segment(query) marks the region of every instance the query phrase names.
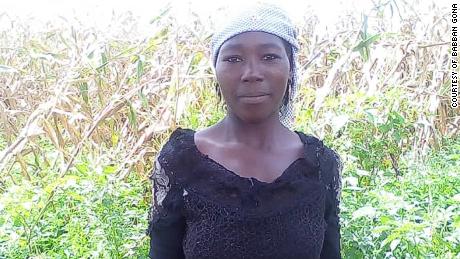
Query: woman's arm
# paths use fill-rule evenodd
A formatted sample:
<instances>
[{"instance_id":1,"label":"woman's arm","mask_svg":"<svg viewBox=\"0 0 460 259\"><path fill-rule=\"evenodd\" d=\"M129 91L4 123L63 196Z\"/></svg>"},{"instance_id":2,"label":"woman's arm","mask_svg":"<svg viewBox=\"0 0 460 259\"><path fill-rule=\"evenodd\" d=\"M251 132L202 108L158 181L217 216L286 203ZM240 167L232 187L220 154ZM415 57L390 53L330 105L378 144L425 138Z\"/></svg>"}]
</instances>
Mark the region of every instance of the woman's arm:
<instances>
[{"instance_id":1,"label":"woman's arm","mask_svg":"<svg viewBox=\"0 0 460 259\"><path fill-rule=\"evenodd\" d=\"M340 249L340 229L339 216L340 208L339 210L341 187L341 179L342 163L338 154L332 150L327 148L326 151L326 159L328 172L324 171L323 174L328 174L328 179L326 199L325 220L327 224L321 256L321 258L330 259L341 258Z\"/></svg>"},{"instance_id":2,"label":"woman's arm","mask_svg":"<svg viewBox=\"0 0 460 259\"><path fill-rule=\"evenodd\" d=\"M185 219L182 214L183 200L183 190L165 170L161 165L157 157L155 160L155 167L151 176L153 187L153 200L149 215L149 225L147 233L150 237L150 246L149 257L156 259L179 259L184 258L182 243L185 231Z\"/></svg>"}]
</instances>

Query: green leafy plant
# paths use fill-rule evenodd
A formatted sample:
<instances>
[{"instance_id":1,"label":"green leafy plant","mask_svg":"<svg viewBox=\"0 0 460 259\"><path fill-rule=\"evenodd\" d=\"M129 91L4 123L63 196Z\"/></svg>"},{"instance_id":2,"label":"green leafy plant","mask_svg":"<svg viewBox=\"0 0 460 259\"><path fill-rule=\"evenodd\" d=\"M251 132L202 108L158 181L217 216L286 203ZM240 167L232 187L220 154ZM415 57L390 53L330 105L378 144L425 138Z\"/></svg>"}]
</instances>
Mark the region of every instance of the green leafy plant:
<instances>
[{"instance_id":1,"label":"green leafy plant","mask_svg":"<svg viewBox=\"0 0 460 259\"><path fill-rule=\"evenodd\" d=\"M370 171L381 170L393 168L397 176L401 174L399 164L400 157L408 148L407 144L409 138L414 130L412 124L407 121L401 114L396 111L390 111L384 120L378 120L377 115L365 110L366 116L362 119L351 122L348 126L349 135L353 141L354 144L351 149L351 155L357 157L362 169Z\"/></svg>"}]
</instances>

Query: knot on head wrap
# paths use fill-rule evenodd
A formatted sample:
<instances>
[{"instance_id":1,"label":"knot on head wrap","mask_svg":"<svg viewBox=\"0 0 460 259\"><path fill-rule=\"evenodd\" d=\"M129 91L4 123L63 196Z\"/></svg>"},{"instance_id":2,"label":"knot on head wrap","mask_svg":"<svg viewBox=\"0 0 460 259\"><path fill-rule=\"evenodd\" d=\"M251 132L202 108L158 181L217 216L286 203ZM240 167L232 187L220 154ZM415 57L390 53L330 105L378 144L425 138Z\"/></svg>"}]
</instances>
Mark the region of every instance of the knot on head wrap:
<instances>
[{"instance_id":1,"label":"knot on head wrap","mask_svg":"<svg viewBox=\"0 0 460 259\"><path fill-rule=\"evenodd\" d=\"M297 39L297 33L295 28L285 11L276 5L259 3L242 12L234 18L229 21L220 31L214 34L211 41L212 51L212 62L215 69L219 52L221 47L226 41L235 36L242 33L252 31L257 31L269 33L277 36L285 40L290 45L292 54L291 58L291 71L292 75L291 80L291 85L288 103L285 107L284 104L280 109L281 122L288 128L292 128L293 120L294 116L292 100L293 100L297 91L297 63L296 59L299 46Z\"/></svg>"}]
</instances>

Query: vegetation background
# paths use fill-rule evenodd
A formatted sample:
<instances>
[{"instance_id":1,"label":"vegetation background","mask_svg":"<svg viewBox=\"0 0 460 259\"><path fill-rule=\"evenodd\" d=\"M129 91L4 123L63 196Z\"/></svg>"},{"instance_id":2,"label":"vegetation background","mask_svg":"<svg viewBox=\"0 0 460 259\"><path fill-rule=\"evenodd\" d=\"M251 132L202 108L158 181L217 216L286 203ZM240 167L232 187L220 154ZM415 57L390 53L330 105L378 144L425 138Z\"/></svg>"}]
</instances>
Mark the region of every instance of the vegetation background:
<instances>
[{"instance_id":1,"label":"vegetation background","mask_svg":"<svg viewBox=\"0 0 460 259\"><path fill-rule=\"evenodd\" d=\"M209 20L189 12L192 22L183 25L166 5L145 24L130 12L113 13L110 23L102 29L84 22L77 16L57 17L43 23L0 12L0 258L147 258L149 238L145 234L151 189L148 177L153 165L152 160L172 131L179 126L197 129L212 125L225 115L223 104L218 102L209 56L209 40L216 25L211 21L227 12L219 9ZM419 1L399 0L377 1L365 12L344 12L335 23L323 27L314 12L306 10L302 18L297 20L301 50L299 57L301 86L295 103L296 115L295 129L318 137L339 152L344 162L341 208L343 258L460 258L460 113L449 105L450 6ZM139 32L144 26L150 29L148 36L141 36Z\"/></svg>"}]
</instances>

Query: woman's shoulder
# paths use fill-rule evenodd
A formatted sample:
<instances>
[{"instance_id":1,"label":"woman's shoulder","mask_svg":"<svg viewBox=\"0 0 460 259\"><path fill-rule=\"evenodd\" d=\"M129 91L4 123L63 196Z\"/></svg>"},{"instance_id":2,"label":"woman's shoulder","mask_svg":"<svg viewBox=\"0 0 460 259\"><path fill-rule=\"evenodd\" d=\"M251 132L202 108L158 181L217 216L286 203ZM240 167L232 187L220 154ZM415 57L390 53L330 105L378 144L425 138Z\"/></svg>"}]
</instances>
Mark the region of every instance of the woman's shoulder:
<instances>
[{"instance_id":1,"label":"woman's shoulder","mask_svg":"<svg viewBox=\"0 0 460 259\"><path fill-rule=\"evenodd\" d=\"M194 130L191 129L178 127L172 132L167 140L163 145L159 152L158 157L159 162L163 165L168 164L173 164L178 165L192 162L187 160L194 156L190 156L190 152L193 152L193 138Z\"/></svg>"},{"instance_id":2,"label":"woman's shoulder","mask_svg":"<svg viewBox=\"0 0 460 259\"><path fill-rule=\"evenodd\" d=\"M320 175L325 183L331 183L339 180L341 171L343 166L340 156L334 149L325 144L323 140L315 136L305 133L301 131L297 131L304 140L307 145L306 149L307 157L314 158L319 164L321 171Z\"/></svg>"},{"instance_id":3,"label":"woman's shoulder","mask_svg":"<svg viewBox=\"0 0 460 259\"><path fill-rule=\"evenodd\" d=\"M332 148L325 144L323 140L313 135L304 133L303 131L299 131L295 130L295 132L299 133L299 134L303 141L307 146L314 147L315 151L317 151L318 155L328 159L329 160L337 160L335 159L340 157L337 152Z\"/></svg>"},{"instance_id":4,"label":"woman's shoulder","mask_svg":"<svg viewBox=\"0 0 460 259\"><path fill-rule=\"evenodd\" d=\"M163 145L161 149L162 154L163 153L174 152L178 149L183 148L189 146L190 146L194 143L190 141L193 140L193 132L195 132L191 129L179 127L172 131L167 140Z\"/></svg>"}]
</instances>

